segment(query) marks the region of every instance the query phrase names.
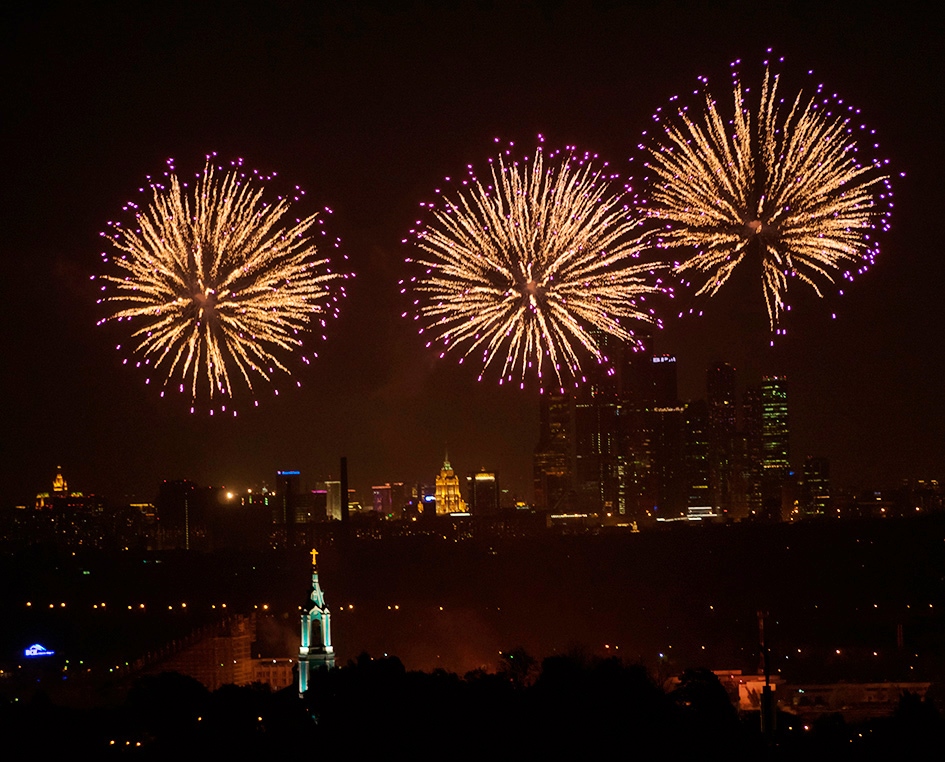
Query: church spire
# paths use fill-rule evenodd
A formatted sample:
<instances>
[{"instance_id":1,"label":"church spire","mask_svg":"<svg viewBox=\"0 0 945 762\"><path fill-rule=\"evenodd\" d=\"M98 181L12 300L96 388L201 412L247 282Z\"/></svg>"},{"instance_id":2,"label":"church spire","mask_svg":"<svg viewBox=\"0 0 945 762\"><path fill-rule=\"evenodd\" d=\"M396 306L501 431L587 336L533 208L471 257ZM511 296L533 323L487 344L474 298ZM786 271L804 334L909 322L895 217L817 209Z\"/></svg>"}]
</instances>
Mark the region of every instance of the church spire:
<instances>
[{"instance_id":1,"label":"church spire","mask_svg":"<svg viewBox=\"0 0 945 762\"><path fill-rule=\"evenodd\" d=\"M317 567L317 550L313 548L310 554L312 561L312 584L308 599L301 609L301 636L299 652L299 692L302 696L308 689L308 682L310 666L330 668L334 666L334 653L331 641L330 612L319 582Z\"/></svg>"}]
</instances>

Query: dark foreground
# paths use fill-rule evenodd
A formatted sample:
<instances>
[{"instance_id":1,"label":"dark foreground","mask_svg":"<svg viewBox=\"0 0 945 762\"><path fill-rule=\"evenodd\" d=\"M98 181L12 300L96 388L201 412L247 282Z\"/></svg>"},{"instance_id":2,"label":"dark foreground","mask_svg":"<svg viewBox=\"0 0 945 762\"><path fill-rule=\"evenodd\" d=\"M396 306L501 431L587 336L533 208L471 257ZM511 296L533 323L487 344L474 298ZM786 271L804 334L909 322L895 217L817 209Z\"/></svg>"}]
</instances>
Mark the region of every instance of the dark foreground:
<instances>
[{"instance_id":1,"label":"dark foreground","mask_svg":"<svg viewBox=\"0 0 945 762\"><path fill-rule=\"evenodd\" d=\"M848 725L836 714L806 726L782 713L772 734L761 734L757 714L738 715L722 685L708 669L686 670L674 690L665 692L642 666L578 653L546 658L540 665L521 651L505 655L496 672L473 671L463 677L444 671L408 672L398 659L361 657L340 668L314 675L310 692L301 700L293 689L274 693L264 686L225 686L210 694L199 682L172 672L138 679L121 706L84 709L58 707L38 693L30 702L0 707L0 727L6 759L47 758L56 753L102 758L117 755L160 760L183 754L190 760L230 753L241 759L299 753L319 758L350 758L474 759L591 759L658 755L662 759L704 758L817 759L912 758L945 749L945 723L932 701L905 696L892 716L855 726Z\"/></svg>"}]
</instances>

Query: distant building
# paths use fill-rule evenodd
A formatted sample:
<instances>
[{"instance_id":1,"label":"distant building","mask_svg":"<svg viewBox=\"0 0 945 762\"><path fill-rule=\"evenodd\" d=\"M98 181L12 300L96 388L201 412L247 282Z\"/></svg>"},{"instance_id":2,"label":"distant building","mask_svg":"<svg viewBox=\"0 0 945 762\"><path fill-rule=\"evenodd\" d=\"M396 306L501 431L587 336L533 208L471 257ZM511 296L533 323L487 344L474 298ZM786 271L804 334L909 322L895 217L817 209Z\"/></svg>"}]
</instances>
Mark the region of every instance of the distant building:
<instances>
[{"instance_id":1,"label":"distant building","mask_svg":"<svg viewBox=\"0 0 945 762\"><path fill-rule=\"evenodd\" d=\"M205 544L207 531L207 497L194 481L178 479L162 481L159 486L156 506L161 547L165 549L195 549Z\"/></svg>"},{"instance_id":2,"label":"distant building","mask_svg":"<svg viewBox=\"0 0 945 762\"><path fill-rule=\"evenodd\" d=\"M539 401L539 440L535 448L533 464L535 506L540 510L557 512L568 508L567 504L572 488L572 455L573 429L571 396L565 392L542 394Z\"/></svg>"},{"instance_id":3,"label":"distant building","mask_svg":"<svg viewBox=\"0 0 945 762\"><path fill-rule=\"evenodd\" d=\"M822 457L807 456L804 462L798 507L799 518L818 518L827 516L830 508L830 474L829 461Z\"/></svg>"},{"instance_id":4,"label":"distant building","mask_svg":"<svg viewBox=\"0 0 945 762\"><path fill-rule=\"evenodd\" d=\"M179 644L179 650L151 664L147 672L154 673L168 671L178 672L198 680L212 692L226 684L247 685L253 681L253 661L251 657L251 648L255 635L254 623L251 617L236 616L197 632Z\"/></svg>"},{"instance_id":5,"label":"distant building","mask_svg":"<svg viewBox=\"0 0 945 762\"><path fill-rule=\"evenodd\" d=\"M779 522L783 516L782 506L791 471L789 439L788 399L787 380L784 376L770 376L764 378L761 385L762 426L762 518Z\"/></svg>"},{"instance_id":6,"label":"distant building","mask_svg":"<svg viewBox=\"0 0 945 762\"><path fill-rule=\"evenodd\" d=\"M691 518L704 518L716 514L710 491L710 468L709 417L707 403L703 400L696 400L685 404L685 469L687 485L687 516Z\"/></svg>"},{"instance_id":7,"label":"distant building","mask_svg":"<svg viewBox=\"0 0 945 762\"><path fill-rule=\"evenodd\" d=\"M781 521L793 508L793 474L790 461L788 401L787 379L781 376L769 376L764 378L759 386L748 389L745 396L745 433L746 445L749 517L754 520L769 521Z\"/></svg>"},{"instance_id":8,"label":"distant building","mask_svg":"<svg viewBox=\"0 0 945 762\"><path fill-rule=\"evenodd\" d=\"M277 470L276 495L277 501L273 519L274 523L284 526L288 526L295 522L295 518L300 492L300 472L296 470Z\"/></svg>"},{"instance_id":9,"label":"distant building","mask_svg":"<svg viewBox=\"0 0 945 762\"><path fill-rule=\"evenodd\" d=\"M334 481L325 481L327 514L329 519L340 521L342 518L342 501L341 482L336 480Z\"/></svg>"},{"instance_id":10,"label":"distant building","mask_svg":"<svg viewBox=\"0 0 945 762\"><path fill-rule=\"evenodd\" d=\"M36 537L50 539L70 547L97 547L101 545L105 537L104 514L104 502L96 496L69 489L61 468L57 466L57 474L53 481L51 492L39 492L35 498L32 526Z\"/></svg>"},{"instance_id":11,"label":"distant building","mask_svg":"<svg viewBox=\"0 0 945 762\"><path fill-rule=\"evenodd\" d=\"M607 362L590 364L584 371L582 382L572 394L574 405L573 421L574 425L573 443L574 453L573 487L577 500L575 507L579 512L600 515L626 514L625 476L627 455L623 425L622 375L617 370L622 367L628 347L621 338L595 330L592 335L601 351L607 358Z\"/></svg>"},{"instance_id":12,"label":"distant building","mask_svg":"<svg viewBox=\"0 0 945 762\"><path fill-rule=\"evenodd\" d=\"M391 506L392 517L395 519L403 519L408 518L411 508L415 507L415 491L403 482L394 482L390 484Z\"/></svg>"},{"instance_id":13,"label":"distant building","mask_svg":"<svg viewBox=\"0 0 945 762\"><path fill-rule=\"evenodd\" d=\"M436 514L441 515L466 512L466 505L461 496L459 480L449 462L447 454L439 474L435 480L435 498Z\"/></svg>"},{"instance_id":14,"label":"distant building","mask_svg":"<svg viewBox=\"0 0 945 762\"><path fill-rule=\"evenodd\" d=\"M737 419L736 384L735 368L727 363L718 363L707 368L706 383L708 414L708 474L710 502L716 512L726 515L734 512L737 501L738 485L736 465Z\"/></svg>"},{"instance_id":15,"label":"distant building","mask_svg":"<svg viewBox=\"0 0 945 762\"><path fill-rule=\"evenodd\" d=\"M373 511L377 514L383 517L392 517L392 487L388 482L387 484L374 486L372 487L373 501Z\"/></svg>"},{"instance_id":16,"label":"distant building","mask_svg":"<svg viewBox=\"0 0 945 762\"><path fill-rule=\"evenodd\" d=\"M478 472L469 476L469 501L471 513L476 516L485 516L498 514L500 510L500 493L497 476L494 472L488 472L483 468Z\"/></svg>"},{"instance_id":17,"label":"distant building","mask_svg":"<svg viewBox=\"0 0 945 762\"><path fill-rule=\"evenodd\" d=\"M744 397L744 433L743 468L745 483L746 516L755 519L761 517L762 501L762 483L764 452L763 445L763 417L762 392L760 386L753 386L746 389Z\"/></svg>"}]
</instances>

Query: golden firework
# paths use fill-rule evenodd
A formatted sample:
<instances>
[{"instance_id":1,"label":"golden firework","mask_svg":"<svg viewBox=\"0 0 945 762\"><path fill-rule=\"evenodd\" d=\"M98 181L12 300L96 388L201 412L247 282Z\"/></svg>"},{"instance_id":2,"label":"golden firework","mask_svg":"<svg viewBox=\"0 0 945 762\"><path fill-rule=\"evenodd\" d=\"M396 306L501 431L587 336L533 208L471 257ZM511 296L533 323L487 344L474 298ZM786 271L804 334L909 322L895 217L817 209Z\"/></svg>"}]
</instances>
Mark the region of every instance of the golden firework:
<instances>
[{"instance_id":1,"label":"golden firework","mask_svg":"<svg viewBox=\"0 0 945 762\"><path fill-rule=\"evenodd\" d=\"M779 77L767 63L759 95L752 104L733 67L733 111L726 119L703 79L705 107L694 116L679 105L667 116L654 117L662 128L662 139L648 147L649 191L644 213L661 224L649 234L649 240L658 247L683 250L686 256L675 265L678 273L697 272L705 278L697 293L715 294L745 258L755 254L760 258L770 328L777 331L791 278L804 283L822 297L821 283L833 283L839 274L848 281L872 263L879 251L876 233L888 228L892 194L883 161L861 159L872 142L869 131L859 123L859 112L834 95L826 95L820 85L810 97L800 93L786 102L779 94Z\"/></svg>"},{"instance_id":2,"label":"golden firework","mask_svg":"<svg viewBox=\"0 0 945 762\"><path fill-rule=\"evenodd\" d=\"M478 181L471 167L461 189L453 196L443 196L441 205L429 204L429 222L411 231L424 258L410 260L425 268L424 274L402 282L404 292L412 291L421 333L429 330L444 347L443 354L454 349L462 358L481 355L483 374L491 365L501 366L500 381L523 380L530 371L541 381L548 367L559 385L581 376L580 347L599 362L605 362L598 339L601 331L635 343L628 321L657 322L640 298L663 289L651 280L652 268L637 261L642 249L638 227L640 222L623 190L613 190L614 175L608 175L605 164L595 168L594 157L569 150L548 155L539 146L533 158L515 162L508 150L492 161L489 182Z\"/></svg>"},{"instance_id":3,"label":"golden firework","mask_svg":"<svg viewBox=\"0 0 945 762\"><path fill-rule=\"evenodd\" d=\"M266 177L243 170L239 163L226 170L215 168L209 160L190 188L181 180L171 164L163 182L150 181L151 200L143 209L131 202L125 208L135 214L134 229L113 221L104 235L120 254L104 257L119 274L105 274L102 300L116 310L102 321L130 321L137 361L190 395L193 406L204 390L208 400L234 396L233 378L241 378L252 392L256 380L270 381L276 371L290 372L282 358L301 349L303 336L317 320L323 329L327 315L336 314L338 297L344 293L343 288L329 290L331 282L346 276L331 271L329 260L318 256L315 239L325 235L317 215L289 222L290 199L283 197L266 201Z\"/></svg>"}]
</instances>

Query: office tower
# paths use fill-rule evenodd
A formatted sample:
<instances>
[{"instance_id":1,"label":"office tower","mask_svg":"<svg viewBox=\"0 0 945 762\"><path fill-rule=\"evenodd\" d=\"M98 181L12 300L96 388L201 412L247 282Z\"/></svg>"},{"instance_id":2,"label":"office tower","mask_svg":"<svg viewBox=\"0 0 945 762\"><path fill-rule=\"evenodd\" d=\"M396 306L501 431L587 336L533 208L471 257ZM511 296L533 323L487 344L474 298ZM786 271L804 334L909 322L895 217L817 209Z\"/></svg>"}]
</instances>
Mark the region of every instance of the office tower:
<instances>
[{"instance_id":1,"label":"office tower","mask_svg":"<svg viewBox=\"0 0 945 762\"><path fill-rule=\"evenodd\" d=\"M707 368L706 381L708 416L708 468L710 503L717 513L730 514L736 502L736 484L737 480L735 459L737 430L735 368L726 363L718 363Z\"/></svg>"},{"instance_id":2,"label":"office tower","mask_svg":"<svg viewBox=\"0 0 945 762\"><path fill-rule=\"evenodd\" d=\"M277 503L273 521L284 526L294 523L300 490L300 472L296 470L277 470L276 491Z\"/></svg>"},{"instance_id":3,"label":"office tower","mask_svg":"<svg viewBox=\"0 0 945 762\"><path fill-rule=\"evenodd\" d=\"M677 518L687 514L687 488L685 470L685 407L678 401L676 358L669 355L654 355L651 360L647 425L650 440L651 460L648 495L651 515L657 518Z\"/></svg>"},{"instance_id":4,"label":"office tower","mask_svg":"<svg viewBox=\"0 0 945 762\"><path fill-rule=\"evenodd\" d=\"M652 356L650 374L650 391L649 398L653 405L658 407L678 405L678 387L676 358L670 355L663 354Z\"/></svg>"},{"instance_id":5,"label":"office tower","mask_svg":"<svg viewBox=\"0 0 945 762\"><path fill-rule=\"evenodd\" d=\"M483 468L478 472L469 476L469 501L471 513L476 516L482 516L495 515L499 513L499 487L495 472L488 472Z\"/></svg>"},{"instance_id":6,"label":"office tower","mask_svg":"<svg viewBox=\"0 0 945 762\"><path fill-rule=\"evenodd\" d=\"M441 515L466 512L466 506L461 496L460 491L459 479L449 462L447 454L440 472L435 479L435 498L436 514Z\"/></svg>"},{"instance_id":7,"label":"office tower","mask_svg":"<svg viewBox=\"0 0 945 762\"><path fill-rule=\"evenodd\" d=\"M627 518L634 521L644 520L653 513L653 429L652 412L654 392L652 347L649 337L645 337L641 346L625 354L621 372L621 429L626 456L622 488ZM675 399L675 390L672 395Z\"/></svg>"},{"instance_id":8,"label":"office tower","mask_svg":"<svg viewBox=\"0 0 945 762\"><path fill-rule=\"evenodd\" d=\"M540 396L539 418L540 422L539 440L534 452L533 464L535 504L538 509L556 512L565 511L569 508L572 472L572 449L573 431L571 397L568 393L547 393Z\"/></svg>"},{"instance_id":9,"label":"office tower","mask_svg":"<svg viewBox=\"0 0 945 762\"><path fill-rule=\"evenodd\" d=\"M395 482L390 484L391 492L391 508L394 519L402 519L406 518L411 505L411 490L409 486L402 482Z\"/></svg>"},{"instance_id":10,"label":"office tower","mask_svg":"<svg viewBox=\"0 0 945 762\"><path fill-rule=\"evenodd\" d=\"M342 509L341 482L336 480L328 480L324 482L326 494L326 511L328 519L340 521L342 518Z\"/></svg>"},{"instance_id":11,"label":"office tower","mask_svg":"<svg viewBox=\"0 0 945 762\"><path fill-rule=\"evenodd\" d=\"M762 394L760 386L753 386L746 389L744 397L744 450L743 469L745 480L747 517L757 519L761 518L763 461L763 429Z\"/></svg>"},{"instance_id":12,"label":"office tower","mask_svg":"<svg viewBox=\"0 0 945 762\"><path fill-rule=\"evenodd\" d=\"M577 507L580 511L595 514L624 514L627 508L621 502L620 482L625 469L626 456L621 427L620 370L627 347L619 338L595 330L594 337L607 361L603 363L594 363L585 369L583 381L572 394L574 407L574 461L573 486L577 499Z\"/></svg>"},{"instance_id":13,"label":"office tower","mask_svg":"<svg viewBox=\"0 0 945 762\"><path fill-rule=\"evenodd\" d=\"M687 496L684 453L685 407L678 403L673 405L664 405L653 407L650 411L651 470L648 494L652 516L656 518L679 518L687 513Z\"/></svg>"},{"instance_id":14,"label":"office tower","mask_svg":"<svg viewBox=\"0 0 945 762\"><path fill-rule=\"evenodd\" d=\"M789 496L792 474L790 464L787 381L785 377L772 376L763 378L761 385L745 391L745 427L749 515L756 520L781 521L785 513L782 505Z\"/></svg>"},{"instance_id":15,"label":"office tower","mask_svg":"<svg viewBox=\"0 0 945 762\"><path fill-rule=\"evenodd\" d=\"M828 459L821 457L807 456L803 465L802 486L800 491L799 510L800 518L820 518L828 515L830 504L830 486L829 463Z\"/></svg>"},{"instance_id":16,"label":"office tower","mask_svg":"<svg viewBox=\"0 0 945 762\"><path fill-rule=\"evenodd\" d=\"M690 518L705 517L715 513L710 497L709 470L709 415L707 403L703 400L697 400L685 404L685 469L687 489L687 514Z\"/></svg>"},{"instance_id":17,"label":"office tower","mask_svg":"<svg viewBox=\"0 0 945 762\"><path fill-rule=\"evenodd\" d=\"M387 484L374 486L372 487L373 499L373 509L375 513L383 517L392 517L392 491L391 486L388 482Z\"/></svg>"},{"instance_id":18,"label":"office tower","mask_svg":"<svg viewBox=\"0 0 945 762\"><path fill-rule=\"evenodd\" d=\"M322 486L312 490L310 499L311 503L311 513L312 521L317 522L325 521L328 516L327 501L327 490Z\"/></svg>"},{"instance_id":19,"label":"office tower","mask_svg":"<svg viewBox=\"0 0 945 762\"><path fill-rule=\"evenodd\" d=\"M160 484L156 506L162 548L180 548L189 550L204 523L205 516L197 485L190 480L165 480Z\"/></svg>"}]
</instances>

